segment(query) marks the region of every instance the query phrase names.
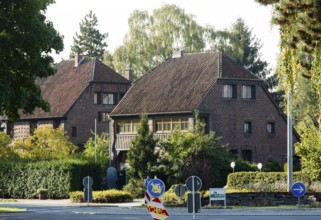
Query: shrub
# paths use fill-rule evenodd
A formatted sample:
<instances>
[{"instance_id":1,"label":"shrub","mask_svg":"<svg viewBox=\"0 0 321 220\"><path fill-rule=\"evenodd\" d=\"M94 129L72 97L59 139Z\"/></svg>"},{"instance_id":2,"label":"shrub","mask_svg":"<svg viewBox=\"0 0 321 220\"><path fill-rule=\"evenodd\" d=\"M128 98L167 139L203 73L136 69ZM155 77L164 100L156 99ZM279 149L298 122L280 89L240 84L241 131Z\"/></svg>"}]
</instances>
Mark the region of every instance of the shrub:
<instances>
[{"instance_id":1,"label":"shrub","mask_svg":"<svg viewBox=\"0 0 321 220\"><path fill-rule=\"evenodd\" d=\"M144 182L145 180L130 179L128 184L123 187L123 190L129 193L135 198L144 198L145 188Z\"/></svg>"},{"instance_id":2,"label":"shrub","mask_svg":"<svg viewBox=\"0 0 321 220\"><path fill-rule=\"evenodd\" d=\"M133 201L133 199L130 193L127 192L114 189L110 190L98 191L94 191L93 193L93 197L92 202L95 203L109 203L122 202L126 202ZM71 202L81 203L84 202L84 193L80 191L70 192L70 198Z\"/></svg>"},{"instance_id":3,"label":"shrub","mask_svg":"<svg viewBox=\"0 0 321 220\"><path fill-rule=\"evenodd\" d=\"M233 173L228 176L227 190L232 191L236 191L257 192L287 192L287 173L283 172L239 172L237 173ZM311 192L315 192L317 190L321 189L321 186L319 182L315 182L311 181L307 175L300 172L295 172L293 176L293 182L299 181L304 183L306 185L307 191Z\"/></svg>"},{"instance_id":4,"label":"shrub","mask_svg":"<svg viewBox=\"0 0 321 220\"><path fill-rule=\"evenodd\" d=\"M89 174L94 180L93 189L99 189L101 181L100 175L101 173L100 166L85 161L73 160L64 160L62 161L53 161L32 163L22 162L18 162L0 161L0 187L2 190L5 197L14 198L35 198L37 195L37 189L42 188L48 189L48 198L67 198L70 191L80 190L83 188L82 183L82 179Z\"/></svg>"}]
</instances>

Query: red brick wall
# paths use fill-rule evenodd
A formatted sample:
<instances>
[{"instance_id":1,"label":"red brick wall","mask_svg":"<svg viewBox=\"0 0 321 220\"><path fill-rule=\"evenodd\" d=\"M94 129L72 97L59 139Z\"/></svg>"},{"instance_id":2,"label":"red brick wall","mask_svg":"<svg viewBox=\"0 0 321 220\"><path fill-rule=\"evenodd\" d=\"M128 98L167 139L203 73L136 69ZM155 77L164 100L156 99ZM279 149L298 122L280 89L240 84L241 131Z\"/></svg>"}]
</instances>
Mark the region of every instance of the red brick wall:
<instances>
[{"instance_id":1,"label":"red brick wall","mask_svg":"<svg viewBox=\"0 0 321 220\"><path fill-rule=\"evenodd\" d=\"M107 92L117 94L125 94L131 85L127 84L121 84L99 83L91 83L81 95L75 103L67 114L67 118L65 124L65 129L68 133L72 142L77 145L82 145L91 137L93 137L91 131L94 131L95 127L95 117L97 120L97 134L104 132L109 132L109 127L108 122L98 122L98 112L111 112L116 105L94 104L94 92ZM77 137L71 137L71 128L76 126L77 132Z\"/></svg>"},{"instance_id":2,"label":"red brick wall","mask_svg":"<svg viewBox=\"0 0 321 220\"><path fill-rule=\"evenodd\" d=\"M200 113L207 113L209 116L208 125L210 130L215 131L217 136L222 136L222 142L229 145L228 146L230 150L237 150L239 156L242 156L242 150L250 150L252 153L252 161L265 163L267 160L271 159L277 161L282 165L286 162L287 146L287 124L279 109L274 104L261 86L259 82L252 81L251 83L256 85L256 100L246 100L241 98L241 89L242 85L246 81L234 81L237 85L237 99L226 99L222 98L222 86L224 83L219 80L209 92L200 105ZM243 131L244 121L250 121L252 124L252 134L246 136ZM267 122L275 122L275 134L272 135L267 133ZM293 135L294 142L298 141L296 137Z\"/></svg>"}]
</instances>

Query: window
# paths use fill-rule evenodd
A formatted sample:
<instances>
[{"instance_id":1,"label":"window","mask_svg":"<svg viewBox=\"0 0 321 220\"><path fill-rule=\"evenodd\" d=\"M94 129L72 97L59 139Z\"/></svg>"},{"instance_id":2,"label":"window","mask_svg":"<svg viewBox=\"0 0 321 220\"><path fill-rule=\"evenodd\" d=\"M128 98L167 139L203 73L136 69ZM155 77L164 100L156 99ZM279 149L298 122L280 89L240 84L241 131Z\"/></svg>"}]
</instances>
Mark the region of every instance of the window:
<instances>
[{"instance_id":1,"label":"window","mask_svg":"<svg viewBox=\"0 0 321 220\"><path fill-rule=\"evenodd\" d=\"M274 134L275 132L275 123L274 122L271 122L267 123L267 133L270 134Z\"/></svg>"},{"instance_id":2,"label":"window","mask_svg":"<svg viewBox=\"0 0 321 220\"><path fill-rule=\"evenodd\" d=\"M99 92L95 92L94 95L94 104L101 104L101 93Z\"/></svg>"},{"instance_id":3,"label":"window","mask_svg":"<svg viewBox=\"0 0 321 220\"><path fill-rule=\"evenodd\" d=\"M77 128L75 127L71 127L71 136L73 137L77 137Z\"/></svg>"},{"instance_id":4,"label":"window","mask_svg":"<svg viewBox=\"0 0 321 220\"><path fill-rule=\"evenodd\" d=\"M98 112L98 122L104 122L109 121L110 117L109 113L105 112Z\"/></svg>"},{"instance_id":5,"label":"window","mask_svg":"<svg viewBox=\"0 0 321 220\"><path fill-rule=\"evenodd\" d=\"M243 85L242 88L242 98L247 99L255 99L255 85Z\"/></svg>"},{"instance_id":6,"label":"window","mask_svg":"<svg viewBox=\"0 0 321 220\"><path fill-rule=\"evenodd\" d=\"M102 96L102 100L103 104L114 104L114 94L108 93L103 93Z\"/></svg>"},{"instance_id":7,"label":"window","mask_svg":"<svg viewBox=\"0 0 321 220\"><path fill-rule=\"evenodd\" d=\"M157 119L155 122L155 128L156 132L169 132L176 129L181 130L188 130L188 124L189 126L188 119L189 118L164 118L162 119Z\"/></svg>"},{"instance_id":8,"label":"window","mask_svg":"<svg viewBox=\"0 0 321 220\"><path fill-rule=\"evenodd\" d=\"M234 84L227 84L223 85L223 98L236 99L236 85Z\"/></svg>"},{"instance_id":9,"label":"window","mask_svg":"<svg viewBox=\"0 0 321 220\"><path fill-rule=\"evenodd\" d=\"M138 120L127 120L125 121L121 121L117 122L117 133L136 133L137 131L137 129L139 122Z\"/></svg>"},{"instance_id":10,"label":"window","mask_svg":"<svg viewBox=\"0 0 321 220\"><path fill-rule=\"evenodd\" d=\"M249 134L251 134L252 133L251 122L245 122L244 125L244 133Z\"/></svg>"}]
</instances>

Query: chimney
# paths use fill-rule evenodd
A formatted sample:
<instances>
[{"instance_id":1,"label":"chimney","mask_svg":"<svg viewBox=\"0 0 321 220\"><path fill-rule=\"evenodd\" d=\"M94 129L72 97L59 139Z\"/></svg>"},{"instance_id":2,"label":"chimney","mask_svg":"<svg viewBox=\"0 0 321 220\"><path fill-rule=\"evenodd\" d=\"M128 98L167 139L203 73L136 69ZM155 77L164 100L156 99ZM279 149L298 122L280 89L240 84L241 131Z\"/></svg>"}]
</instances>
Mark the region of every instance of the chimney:
<instances>
[{"instance_id":1,"label":"chimney","mask_svg":"<svg viewBox=\"0 0 321 220\"><path fill-rule=\"evenodd\" d=\"M181 58L183 55L183 50L179 49L174 49L173 52L172 58Z\"/></svg>"},{"instance_id":2,"label":"chimney","mask_svg":"<svg viewBox=\"0 0 321 220\"><path fill-rule=\"evenodd\" d=\"M75 55L75 60L74 67L78 67L78 66L82 60L82 55L78 54Z\"/></svg>"},{"instance_id":3,"label":"chimney","mask_svg":"<svg viewBox=\"0 0 321 220\"><path fill-rule=\"evenodd\" d=\"M125 78L129 80L131 83L133 80L133 71L129 65L128 65L125 70Z\"/></svg>"}]
</instances>

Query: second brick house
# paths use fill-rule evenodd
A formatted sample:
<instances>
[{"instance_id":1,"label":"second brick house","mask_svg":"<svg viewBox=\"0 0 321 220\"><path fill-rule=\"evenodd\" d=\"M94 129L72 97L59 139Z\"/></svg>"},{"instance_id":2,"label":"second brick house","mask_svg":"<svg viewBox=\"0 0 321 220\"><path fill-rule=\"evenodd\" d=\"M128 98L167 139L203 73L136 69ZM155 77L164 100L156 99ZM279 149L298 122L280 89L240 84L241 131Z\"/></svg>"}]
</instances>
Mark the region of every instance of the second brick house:
<instances>
[{"instance_id":1,"label":"second brick house","mask_svg":"<svg viewBox=\"0 0 321 220\"><path fill-rule=\"evenodd\" d=\"M248 161L265 163L269 160L277 161L280 165L286 162L287 146L287 126L286 117L273 100L268 91L263 85L261 80L228 57L219 52L213 53L206 53L184 54L180 52L159 65L134 83L125 96L111 113L113 121L110 128L111 146L116 167L118 168L126 161L126 153L129 149L133 138L136 134L139 121L139 116L143 113L147 114L149 121L149 128L155 138L165 140L173 129L188 130L193 129L195 110L199 111L200 119L206 123L206 132L215 131L217 136L222 136L222 143L227 144L230 151L234 154ZM298 136L294 133L294 142L298 142Z\"/></svg>"}]
</instances>

